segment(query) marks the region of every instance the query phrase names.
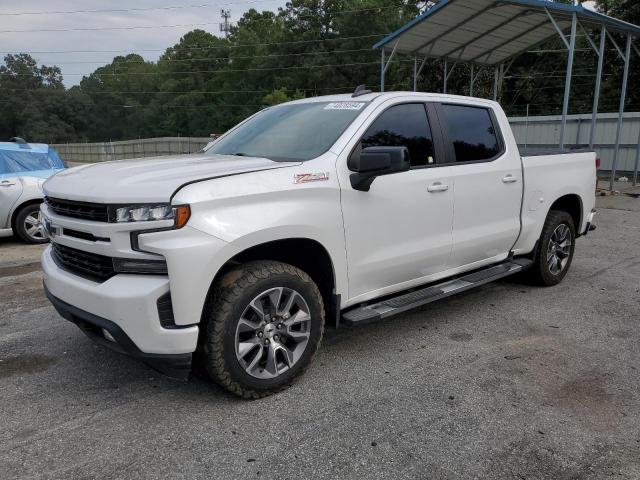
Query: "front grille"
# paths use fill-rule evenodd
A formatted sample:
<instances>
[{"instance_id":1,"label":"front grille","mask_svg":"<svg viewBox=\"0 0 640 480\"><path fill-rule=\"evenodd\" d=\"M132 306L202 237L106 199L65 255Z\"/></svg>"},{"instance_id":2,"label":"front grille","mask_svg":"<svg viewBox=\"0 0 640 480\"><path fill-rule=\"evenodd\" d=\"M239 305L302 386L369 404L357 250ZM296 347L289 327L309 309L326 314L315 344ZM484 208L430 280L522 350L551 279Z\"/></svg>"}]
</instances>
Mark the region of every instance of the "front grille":
<instances>
[{"instance_id":1,"label":"front grille","mask_svg":"<svg viewBox=\"0 0 640 480\"><path fill-rule=\"evenodd\" d=\"M104 281L110 278L116 274L113 264L112 258L105 256L83 251L53 243L52 244L52 254L55 261L62 268L89 279L100 281Z\"/></svg>"},{"instance_id":2,"label":"front grille","mask_svg":"<svg viewBox=\"0 0 640 480\"><path fill-rule=\"evenodd\" d=\"M45 197L45 201L49 208L55 213L62 216L101 222L108 222L109 220L108 205L67 200L48 197Z\"/></svg>"}]
</instances>

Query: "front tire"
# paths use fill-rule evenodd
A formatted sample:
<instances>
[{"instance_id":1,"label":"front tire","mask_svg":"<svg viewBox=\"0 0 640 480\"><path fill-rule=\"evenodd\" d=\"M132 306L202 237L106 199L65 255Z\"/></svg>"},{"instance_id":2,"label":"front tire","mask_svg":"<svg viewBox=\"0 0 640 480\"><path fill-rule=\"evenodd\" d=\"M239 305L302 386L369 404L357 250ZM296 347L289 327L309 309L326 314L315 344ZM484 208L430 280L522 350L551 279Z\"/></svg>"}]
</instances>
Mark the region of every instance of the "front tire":
<instances>
[{"instance_id":1,"label":"front tire","mask_svg":"<svg viewBox=\"0 0 640 480\"><path fill-rule=\"evenodd\" d=\"M14 228L14 233L23 241L30 244L43 244L48 242L48 238L45 234L44 228L42 224L42 217L39 204L31 204L23 207L17 212Z\"/></svg>"},{"instance_id":2,"label":"front tire","mask_svg":"<svg viewBox=\"0 0 640 480\"><path fill-rule=\"evenodd\" d=\"M567 212L552 210L548 214L536 252L536 260L529 272L533 282L543 286L553 286L558 284L564 279L571 265L575 249L576 229L572 218Z\"/></svg>"},{"instance_id":3,"label":"front tire","mask_svg":"<svg viewBox=\"0 0 640 480\"><path fill-rule=\"evenodd\" d=\"M324 326L324 311L322 298L317 286L306 273L290 265L272 261L256 261L238 266L224 276L213 288L205 310L204 364L209 375L214 381L236 395L245 398L260 398L285 389L309 366L322 338Z\"/></svg>"}]
</instances>

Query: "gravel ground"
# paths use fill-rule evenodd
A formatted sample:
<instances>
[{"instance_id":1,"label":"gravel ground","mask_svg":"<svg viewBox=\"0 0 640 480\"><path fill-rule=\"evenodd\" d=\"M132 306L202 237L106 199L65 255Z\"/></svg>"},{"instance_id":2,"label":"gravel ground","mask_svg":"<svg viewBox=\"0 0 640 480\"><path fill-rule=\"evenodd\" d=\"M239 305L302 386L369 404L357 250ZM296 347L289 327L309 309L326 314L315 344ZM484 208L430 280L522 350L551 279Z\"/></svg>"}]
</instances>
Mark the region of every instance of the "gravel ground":
<instances>
[{"instance_id":1,"label":"gravel ground","mask_svg":"<svg viewBox=\"0 0 640 480\"><path fill-rule=\"evenodd\" d=\"M183 384L165 379L140 363L95 346L75 327L59 317L43 296L39 269L33 262L42 248L21 246L5 239L0 244L0 422L0 478L207 478L460 479L464 478L565 479L640 478L640 199L618 201L602 200L595 233L579 241L572 269L562 285L550 289L532 288L511 278L384 322L357 329L329 330L313 367L291 390L259 401L240 401L200 377Z\"/></svg>"}]
</instances>

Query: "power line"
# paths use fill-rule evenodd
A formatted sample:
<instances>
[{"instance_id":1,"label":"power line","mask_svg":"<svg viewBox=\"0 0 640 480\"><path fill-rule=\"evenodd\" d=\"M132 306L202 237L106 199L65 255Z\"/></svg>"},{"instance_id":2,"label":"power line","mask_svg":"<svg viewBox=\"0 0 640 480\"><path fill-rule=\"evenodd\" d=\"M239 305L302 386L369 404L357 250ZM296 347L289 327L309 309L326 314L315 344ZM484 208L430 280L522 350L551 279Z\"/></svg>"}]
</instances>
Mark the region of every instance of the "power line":
<instances>
[{"instance_id":1,"label":"power line","mask_svg":"<svg viewBox=\"0 0 640 480\"><path fill-rule=\"evenodd\" d=\"M200 46L196 47L188 46L180 47L180 50L198 50L221 49L266 46L303 44L318 42L342 40L354 40L358 39L382 37L387 35L387 33L375 34L359 36L348 36L344 37L340 36L330 38L292 41L259 43L210 46ZM25 51L17 52L3 51L0 53L11 54L18 54L22 53L31 54L46 54L89 53L111 53L134 52L152 52L165 51L169 48L164 48L160 49L144 49L122 50L74 50L52 51Z\"/></svg>"},{"instance_id":2,"label":"power line","mask_svg":"<svg viewBox=\"0 0 640 480\"><path fill-rule=\"evenodd\" d=\"M115 31L128 30L145 29L168 28L195 27L214 25L219 25L221 22L210 22L206 23L177 24L165 25L156 25L134 26L108 27L91 27L56 29L41 29L19 30L0 30L0 34L13 33L50 33L73 32L96 31Z\"/></svg>"},{"instance_id":3,"label":"power line","mask_svg":"<svg viewBox=\"0 0 640 480\"><path fill-rule=\"evenodd\" d=\"M280 58L285 57L308 56L348 53L368 52L378 54L370 48L364 49L341 50L327 51L305 52L298 53L280 54L253 55L247 56L219 57L203 58L169 59L162 59L162 62L197 62L201 61L208 62L223 60L254 59L259 58ZM147 64L151 62L141 60L123 60L112 62L109 66L132 64L137 65ZM75 64L100 64L104 65L105 61L71 61L63 63L66 65Z\"/></svg>"},{"instance_id":4,"label":"power line","mask_svg":"<svg viewBox=\"0 0 640 480\"><path fill-rule=\"evenodd\" d=\"M149 72L95 73L88 74L96 77L112 77L136 75L188 75L205 73L216 74L228 73L251 72L286 70L313 69L316 68L330 68L356 66L379 65L378 61L372 62L360 62L336 64L313 65L277 67L261 68L237 69L203 70L195 71L165 71ZM393 60L392 64L413 62L412 58L405 60ZM86 76L87 74L83 73L67 73L66 76ZM12 76L31 76L31 73L22 74L18 73Z\"/></svg>"},{"instance_id":5,"label":"power line","mask_svg":"<svg viewBox=\"0 0 640 480\"><path fill-rule=\"evenodd\" d=\"M124 8L81 10L53 11L19 12L0 12L0 16L23 16L32 15L85 14L89 13L93 14L106 13L120 13L146 11L171 10L195 8L201 8L227 6L236 6L242 4L248 4L263 3L272 0L247 0L245 1L237 2L208 3L185 5L179 5L155 7Z\"/></svg>"},{"instance_id":6,"label":"power line","mask_svg":"<svg viewBox=\"0 0 640 480\"><path fill-rule=\"evenodd\" d=\"M213 108L211 107L220 108L263 108L263 105L237 104L215 104L193 105L186 105L164 104L150 105L120 104L96 104L92 103L90 104L74 104L79 106L94 107L114 107L127 109L132 108L155 108L159 109L168 108ZM0 102L0 104L9 104L13 102L5 100Z\"/></svg>"},{"instance_id":7,"label":"power line","mask_svg":"<svg viewBox=\"0 0 640 480\"><path fill-rule=\"evenodd\" d=\"M177 24L169 25L157 25L135 26L105 27L83 27L77 28L45 29L11 30L0 30L0 34L9 33L55 33L85 31L116 31L142 29L169 28L206 26L211 25L221 25L223 22L210 22L206 23ZM398 6L391 6L389 7L381 7L362 9L346 10L342 10L331 12L324 12L328 15L334 16L375 11L394 9L399 10ZM296 15L296 19L313 18L317 18L317 15Z\"/></svg>"},{"instance_id":8,"label":"power line","mask_svg":"<svg viewBox=\"0 0 640 480\"><path fill-rule=\"evenodd\" d=\"M151 91L129 90L85 90L80 87L76 87L79 92L87 94L164 94L178 95L199 94L235 94L258 93L269 93L273 90L199 90L177 91ZM325 87L303 88L286 87L276 88L280 90L295 92L296 91L311 92L321 90L333 91L336 90L348 90L353 91L357 85L349 85L338 87ZM70 90L42 87L35 89L28 89L6 88L5 91L24 92L33 92L56 93L68 94ZM405 85L407 82L388 85L389 88L397 86Z\"/></svg>"}]
</instances>

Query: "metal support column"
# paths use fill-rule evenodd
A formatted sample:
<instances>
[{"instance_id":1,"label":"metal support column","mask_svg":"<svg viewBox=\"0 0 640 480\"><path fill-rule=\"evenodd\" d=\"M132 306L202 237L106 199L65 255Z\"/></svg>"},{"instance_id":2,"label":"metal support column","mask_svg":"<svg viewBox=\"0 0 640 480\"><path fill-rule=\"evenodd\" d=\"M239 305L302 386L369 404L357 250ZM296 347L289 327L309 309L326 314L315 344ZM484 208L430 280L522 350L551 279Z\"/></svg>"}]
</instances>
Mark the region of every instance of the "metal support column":
<instances>
[{"instance_id":1,"label":"metal support column","mask_svg":"<svg viewBox=\"0 0 640 480\"><path fill-rule=\"evenodd\" d=\"M601 88L603 67L604 61L606 42L606 26L603 25L601 31L598 66L597 71L597 77L594 97L592 118L589 142L589 148L593 151L594 145L595 135L599 105L599 100Z\"/></svg>"},{"instance_id":2,"label":"metal support column","mask_svg":"<svg viewBox=\"0 0 640 480\"><path fill-rule=\"evenodd\" d=\"M474 83L475 81L474 76L475 70L475 66L473 63L471 66L471 74L470 87L470 91L469 96L472 97L473 97L474 89Z\"/></svg>"},{"instance_id":3,"label":"metal support column","mask_svg":"<svg viewBox=\"0 0 640 480\"><path fill-rule=\"evenodd\" d=\"M446 59L444 62L444 80L443 93L446 94L447 94L447 90L448 72L448 63Z\"/></svg>"},{"instance_id":4,"label":"metal support column","mask_svg":"<svg viewBox=\"0 0 640 480\"><path fill-rule=\"evenodd\" d=\"M563 150L565 146L565 136L567 119L569 107L570 93L571 91L573 67L575 52L577 29L577 15L575 12L572 17L571 37L569 47L569 56L567 70L564 96L562 118L560 134L560 149Z\"/></svg>"},{"instance_id":5,"label":"metal support column","mask_svg":"<svg viewBox=\"0 0 640 480\"><path fill-rule=\"evenodd\" d=\"M417 63L418 59L416 55L416 61L414 65L414 91L417 91L418 83L418 79L423 69L426 64L428 57L425 56L418 68Z\"/></svg>"},{"instance_id":6,"label":"metal support column","mask_svg":"<svg viewBox=\"0 0 640 480\"><path fill-rule=\"evenodd\" d=\"M385 51L384 46L381 50L381 82L380 91L383 92L385 91L385 74L386 70L385 65Z\"/></svg>"},{"instance_id":7,"label":"metal support column","mask_svg":"<svg viewBox=\"0 0 640 480\"><path fill-rule=\"evenodd\" d=\"M623 81L619 112L617 128L615 149L611 174L610 185L610 190L614 191L614 184L620 148L622 126L625 107L627 89L629 73L632 42L633 39L631 34L627 34L627 42L625 54L625 64L623 77Z\"/></svg>"},{"instance_id":8,"label":"metal support column","mask_svg":"<svg viewBox=\"0 0 640 480\"><path fill-rule=\"evenodd\" d=\"M637 186L638 173L640 161L640 135L639 133L638 142L638 146L637 146L635 162L634 168L633 187Z\"/></svg>"},{"instance_id":9,"label":"metal support column","mask_svg":"<svg viewBox=\"0 0 640 480\"><path fill-rule=\"evenodd\" d=\"M385 50L383 47L381 50L381 92L385 92L385 76L386 72L389 67L396 52L398 47L399 41L397 41L394 46L394 47L389 56L388 61L387 59L385 63Z\"/></svg>"},{"instance_id":10,"label":"metal support column","mask_svg":"<svg viewBox=\"0 0 640 480\"><path fill-rule=\"evenodd\" d=\"M499 77L500 73L499 66L495 66L494 77L494 85L493 100L497 102L498 92Z\"/></svg>"}]
</instances>

